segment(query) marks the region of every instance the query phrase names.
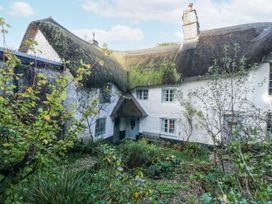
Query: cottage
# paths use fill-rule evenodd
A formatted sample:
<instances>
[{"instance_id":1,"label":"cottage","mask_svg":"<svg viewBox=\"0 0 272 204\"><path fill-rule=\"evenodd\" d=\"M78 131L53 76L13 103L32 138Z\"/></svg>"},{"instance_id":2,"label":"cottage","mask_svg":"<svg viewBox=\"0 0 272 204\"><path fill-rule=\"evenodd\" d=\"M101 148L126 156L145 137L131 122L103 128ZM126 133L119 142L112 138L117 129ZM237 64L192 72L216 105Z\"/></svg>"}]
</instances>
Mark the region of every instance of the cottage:
<instances>
[{"instance_id":1,"label":"cottage","mask_svg":"<svg viewBox=\"0 0 272 204\"><path fill-rule=\"evenodd\" d=\"M182 108L176 97L177 90L187 94L190 90L202 87L206 87L210 80L207 76L208 68L213 64L213 60L223 56L224 45L238 43L241 48L241 53L252 63L258 63L257 69L248 73L248 82L245 87L252 90L248 97L260 110L269 110L271 106L271 100L272 88L271 79L272 23L256 23L209 30L201 31L196 11L191 3L183 13L183 25L184 41L182 45L173 44L142 50L122 52L114 51L108 56L103 54L97 44L87 42L79 38L50 18L32 22L27 29L19 50L24 53L33 54L26 41L30 39L38 42L37 49L42 51L35 55L57 62L70 61L68 74L75 75L80 60L88 64L93 64L100 59L104 61L104 65L96 64L92 70L91 76L85 79L85 88L77 91L74 85L69 86L67 103L76 103L79 107L82 99L87 100L97 94L103 95L104 87L110 87L110 96L107 101L101 99L101 110L99 114L90 118L90 127L80 136L85 138L92 137L96 140L113 137L117 140L125 137L134 139L141 134L149 136L181 141L186 140L184 128L181 124L184 119L182 115ZM213 144L212 140L204 128L200 125L192 131L190 141L208 144ZM195 100L193 103L198 104Z\"/></svg>"}]
</instances>

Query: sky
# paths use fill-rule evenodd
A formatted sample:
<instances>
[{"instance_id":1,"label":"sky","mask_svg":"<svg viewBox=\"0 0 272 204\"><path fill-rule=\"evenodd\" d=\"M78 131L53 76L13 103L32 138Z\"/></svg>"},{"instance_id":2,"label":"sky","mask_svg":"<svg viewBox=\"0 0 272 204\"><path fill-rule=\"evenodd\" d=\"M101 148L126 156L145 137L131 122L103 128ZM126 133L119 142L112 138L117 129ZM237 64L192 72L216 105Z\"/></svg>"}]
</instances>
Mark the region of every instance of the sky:
<instances>
[{"instance_id":1,"label":"sky","mask_svg":"<svg viewBox=\"0 0 272 204\"><path fill-rule=\"evenodd\" d=\"M27 27L31 21L51 17L59 23L80 37L86 40L91 40L93 31L95 33L95 37L101 45L106 42L110 49L119 50L132 50L153 47L162 42L182 42L182 23L181 19L182 13L186 8L189 3L194 3L194 7L197 11L200 25L200 30L204 30L247 23L258 22L267 22L272 21L272 0L24 0L20 1L12 0L0 0L0 17L3 17L11 27L5 41L9 47L17 50L19 46ZM3 44L0 39L0 46Z\"/></svg>"}]
</instances>

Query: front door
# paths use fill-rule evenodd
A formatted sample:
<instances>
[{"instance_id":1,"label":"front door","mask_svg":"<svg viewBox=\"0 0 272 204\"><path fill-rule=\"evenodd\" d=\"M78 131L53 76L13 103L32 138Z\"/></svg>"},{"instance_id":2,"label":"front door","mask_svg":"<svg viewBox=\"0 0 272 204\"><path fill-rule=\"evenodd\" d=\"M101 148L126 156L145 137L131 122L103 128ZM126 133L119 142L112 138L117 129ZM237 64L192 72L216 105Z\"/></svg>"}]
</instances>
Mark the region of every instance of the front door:
<instances>
[{"instance_id":1,"label":"front door","mask_svg":"<svg viewBox=\"0 0 272 204\"><path fill-rule=\"evenodd\" d=\"M127 130L127 134L128 138L135 139L136 139L136 137L139 133L139 119L136 117L130 117L132 118L128 118Z\"/></svg>"}]
</instances>

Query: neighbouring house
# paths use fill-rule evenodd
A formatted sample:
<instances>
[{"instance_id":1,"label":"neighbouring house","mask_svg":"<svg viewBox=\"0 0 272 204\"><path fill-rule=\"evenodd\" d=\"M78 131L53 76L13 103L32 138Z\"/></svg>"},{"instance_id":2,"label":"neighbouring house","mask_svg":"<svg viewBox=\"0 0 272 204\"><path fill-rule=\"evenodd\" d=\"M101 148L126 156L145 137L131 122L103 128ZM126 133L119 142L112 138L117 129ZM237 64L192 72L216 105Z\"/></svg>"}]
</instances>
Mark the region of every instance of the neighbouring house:
<instances>
[{"instance_id":1,"label":"neighbouring house","mask_svg":"<svg viewBox=\"0 0 272 204\"><path fill-rule=\"evenodd\" d=\"M272 59L271 55L272 49L272 23L256 23L202 31L200 29L197 14L191 3L183 13L183 27L184 41L182 45L176 44L166 45L148 49L133 51L111 51L109 57L103 54L97 43L89 43L79 38L56 22L51 18L35 21L29 25L18 51L29 54L33 54L26 41L31 39L38 42L37 50L41 51L35 55L60 63L67 61L71 62L67 66L71 75L75 75L81 59L85 64L91 64L100 59L104 61L104 65L97 64L93 67L91 76L85 80L85 89L77 90L73 84L68 89L67 103L76 103L79 107L82 102L87 101L98 94L101 99L101 110L98 115L91 117L87 128L81 136L87 138L91 136L95 139L104 139L112 137L116 140L124 138L130 138L134 139L141 134L149 136L181 141L186 140L184 130L180 124L182 117L182 107L175 97L177 89L187 93L194 88L205 87L210 80L207 76L209 66L213 65L213 60L222 57L224 45L237 43L240 45L242 54L252 63L258 63L257 69L249 73L247 88L253 90L249 97L257 107L263 110L271 109L272 89L272 74L271 65ZM204 129L200 126L192 131L190 141L208 144L213 144L212 140ZM271 116L267 125L268 132L272 130ZM103 94L105 87L110 87L110 95Z\"/></svg>"},{"instance_id":2,"label":"neighbouring house","mask_svg":"<svg viewBox=\"0 0 272 204\"><path fill-rule=\"evenodd\" d=\"M38 72L41 73L45 74L49 79L53 79L62 72L63 72L64 67L62 63L36 56L17 51L11 51L13 55L14 55L19 59L20 59L21 63L19 64L14 68L14 72L17 74L22 74L22 77L18 80L14 80L15 86L16 86L15 91L20 91L21 87L28 86L32 85L33 81L33 75ZM4 63L3 60L6 60L5 53L5 49L0 47L0 66L2 67Z\"/></svg>"}]
</instances>

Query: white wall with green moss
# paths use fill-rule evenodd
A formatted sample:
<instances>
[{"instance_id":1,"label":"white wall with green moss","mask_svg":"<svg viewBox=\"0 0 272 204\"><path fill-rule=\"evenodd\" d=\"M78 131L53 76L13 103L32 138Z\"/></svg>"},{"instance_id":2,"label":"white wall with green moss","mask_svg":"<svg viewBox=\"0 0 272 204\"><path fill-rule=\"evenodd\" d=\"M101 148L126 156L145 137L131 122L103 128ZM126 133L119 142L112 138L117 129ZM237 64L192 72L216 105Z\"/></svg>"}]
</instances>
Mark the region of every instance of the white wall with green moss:
<instances>
[{"instance_id":1,"label":"white wall with green moss","mask_svg":"<svg viewBox=\"0 0 272 204\"><path fill-rule=\"evenodd\" d=\"M184 130L185 119L182 113L182 107L178 101L170 102L162 102L162 88L175 88L181 91L185 96L192 90L203 87L207 87L209 80L189 80L184 82L177 86L160 86L148 88L149 92L148 100L141 100L137 99L136 92L136 88L132 92L135 97L147 113L148 117L140 119L140 132L154 133L161 137L171 139L178 140L182 141L187 140L187 136ZM268 91L269 83L270 63L262 63L255 71L251 71L248 76L245 88L251 90L248 95L248 99L258 108L264 112L270 109L272 110L272 96L269 96ZM195 125L190 141L202 143L207 144L213 144L212 138L208 135L206 130L199 124L193 123ZM161 131L161 119L163 118L176 119L176 130L174 134L166 134ZM204 109L200 105L199 101L191 101L195 108L199 108L205 114ZM264 122L264 129L266 124Z\"/></svg>"}]
</instances>

